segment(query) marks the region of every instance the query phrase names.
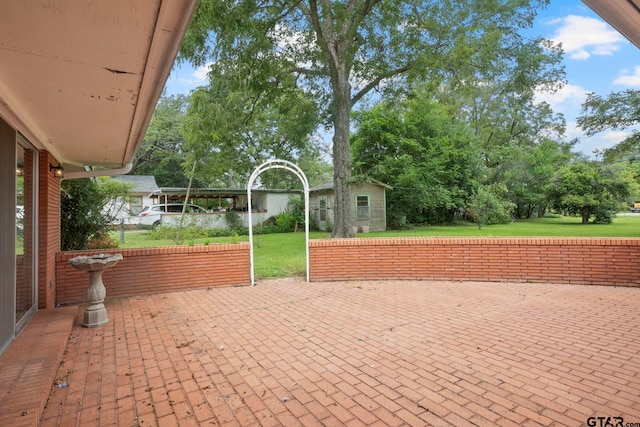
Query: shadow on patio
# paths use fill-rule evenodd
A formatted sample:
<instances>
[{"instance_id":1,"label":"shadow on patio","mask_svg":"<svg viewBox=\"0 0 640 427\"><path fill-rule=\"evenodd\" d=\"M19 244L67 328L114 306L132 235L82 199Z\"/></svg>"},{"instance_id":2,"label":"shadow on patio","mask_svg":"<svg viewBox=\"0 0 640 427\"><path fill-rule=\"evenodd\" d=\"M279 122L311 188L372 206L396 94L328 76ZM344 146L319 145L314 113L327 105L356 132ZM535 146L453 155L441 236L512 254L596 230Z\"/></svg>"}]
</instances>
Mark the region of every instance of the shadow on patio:
<instances>
[{"instance_id":1,"label":"shadow on patio","mask_svg":"<svg viewBox=\"0 0 640 427\"><path fill-rule=\"evenodd\" d=\"M109 324L93 329L81 328L78 315L59 366L41 419L41 425L287 425L546 425L585 426L589 417L623 417L625 423L640 422L640 288L472 282L391 281L306 283L299 278L260 282L255 288L240 287L172 293L107 301ZM5 425L28 424L18 409L1 417ZM12 346L20 346L21 336Z\"/></svg>"}]
</instances>

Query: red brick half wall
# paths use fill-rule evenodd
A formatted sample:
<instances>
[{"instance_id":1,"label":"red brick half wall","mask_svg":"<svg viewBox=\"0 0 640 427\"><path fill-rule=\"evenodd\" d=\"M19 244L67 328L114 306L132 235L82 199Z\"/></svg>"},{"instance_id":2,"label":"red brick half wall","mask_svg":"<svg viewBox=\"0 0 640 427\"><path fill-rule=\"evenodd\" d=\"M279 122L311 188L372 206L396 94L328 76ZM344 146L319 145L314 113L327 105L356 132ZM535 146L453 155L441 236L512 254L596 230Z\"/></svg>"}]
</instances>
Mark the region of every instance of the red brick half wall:
<instances>
[{"instance_id":1,"label":"red brick half wall","mask_svg":"<svg viewBox=\"0 0 640 427\"><path fill-rule=\"evenodd\" d=\"M106 299L134 296L211 287L250 285L249 243L245 242L230 244L200 245L190 246L177 246L137 249L121 249L59 252L56 256L56 277L57 285L56 304L76 304L86 301L86 292L89 282L89 276L87 272L77 270L68 263L69 259L82 255L87 256L101 253L122 254L123 258L117 265L105 271L102 278L107 292Z\"/></svg>"},{"instance_id":2,"label":"red brick half wall","mask_svg":"<svg viewBox=\"0 0 640 427\"><path fill-rule=\"evenodd\" d=\"M310 241L310 275L312 281L395 279L540 282L626 286L640 286L640 238L440 238L429 238L370 238L315 240Z\"/></svg>"}]
</instances>

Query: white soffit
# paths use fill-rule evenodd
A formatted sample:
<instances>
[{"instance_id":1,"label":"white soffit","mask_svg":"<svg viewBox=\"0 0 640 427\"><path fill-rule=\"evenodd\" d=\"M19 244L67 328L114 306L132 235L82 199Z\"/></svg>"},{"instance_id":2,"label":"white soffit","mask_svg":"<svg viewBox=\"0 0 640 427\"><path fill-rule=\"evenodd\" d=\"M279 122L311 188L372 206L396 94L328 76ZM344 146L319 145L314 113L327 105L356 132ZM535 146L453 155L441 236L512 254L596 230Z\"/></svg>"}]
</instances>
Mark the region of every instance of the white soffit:
<instances>
[{"instance_id":1,"label":"white soffit","mask_svg":"<svg viewBox=\"0 0 640 427\"><path fill-rule=\"evenodd\" d=\"M118 167L130 162L142 141L146 128L170 71L198 0L11 0L0 3L0 115L38 147L49 151L65 165Z\"/></svg>"}]
</instances>

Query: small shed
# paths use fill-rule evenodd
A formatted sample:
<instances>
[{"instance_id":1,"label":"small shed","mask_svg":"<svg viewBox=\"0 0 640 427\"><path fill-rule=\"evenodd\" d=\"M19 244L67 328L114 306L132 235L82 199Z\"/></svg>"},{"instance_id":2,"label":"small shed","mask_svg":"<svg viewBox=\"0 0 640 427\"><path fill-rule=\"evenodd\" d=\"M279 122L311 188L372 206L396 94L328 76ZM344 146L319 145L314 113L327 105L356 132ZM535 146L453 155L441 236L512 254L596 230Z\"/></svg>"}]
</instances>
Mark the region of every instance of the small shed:
<instances>
[{"instance_id":1,"label":"small shed","mask_svg":"<svg viewBox=\"0 0 640 427\"><path fill-rule=\"evenodd\" d=\"M351 205L351 215L354 228L357 232L382 231L386 230L386 190L392 190L393 187L373 179L368 178L361 181L357 181L350 184L350 192L353 199ZM331 230L334 219L334 207L335 203L334 182L330 181L310 188L309 194L310 213L312 220L318 229L325 231Z\"/></svg>"}]
</instances>

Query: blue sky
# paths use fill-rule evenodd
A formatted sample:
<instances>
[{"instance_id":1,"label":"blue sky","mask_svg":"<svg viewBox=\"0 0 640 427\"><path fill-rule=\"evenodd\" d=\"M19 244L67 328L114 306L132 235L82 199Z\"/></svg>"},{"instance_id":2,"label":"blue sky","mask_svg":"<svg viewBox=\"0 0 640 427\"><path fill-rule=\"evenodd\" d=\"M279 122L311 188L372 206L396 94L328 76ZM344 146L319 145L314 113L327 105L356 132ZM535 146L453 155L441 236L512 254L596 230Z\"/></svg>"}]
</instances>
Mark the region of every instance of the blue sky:
<instances>
[{"instance_id":1,"label":"blue sky","mask_svg":"<svg viewBox=\"0 0 640 427\"><path fill-rule=\"evenodd\" d=\"M550 103L555 111L564 113L567 123L567 134L569 138L580 138L576 150L592 156L593 150L608 148L623 140L629 132L606 131L588 139L578 127L575 122L587 92L593 92L604 96L612 92L630 89L640 89L640 50L607 24L579 0L551 0L551 6L539 13L534 29L539 35L557 42L562 42L565 53L564 60L568 83L565 87L553 96L544 96L543 99Z\"/></svg>"},{"instance_id":2,"label":"blue sky","mask_svg":"<svg viewBox=\"0 0 640 427\"><path fill-rule=\"evenodd\" d=\"M611 147L625 138L628 132L606 131L589 138L577 127L576 120L587 92L594 92L604 96L612 92L628 89L640 89L640 50L614 30L579 0L551 0L550 6L539 12L532 34L562 43L565 52L564 61L568 82L564 88L553 95L541 94L538 98L550 103L554 111L564 113L567 123L567 139L579 138L579 142L574 149L592 157L593 151ZM186 93L200 85L206 84L206 68L195 69L187 65L183 65L173 70L167 82L166 89L168 94Z\"/></svg>"}]
</instances>

